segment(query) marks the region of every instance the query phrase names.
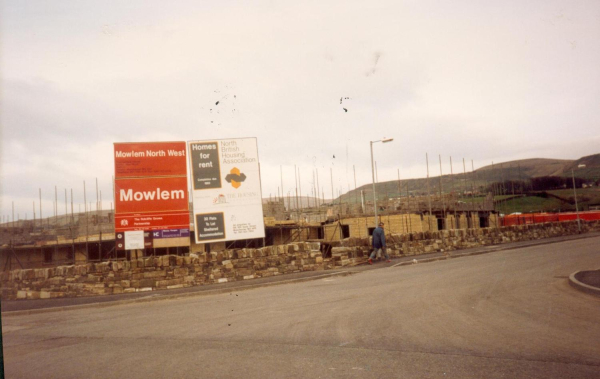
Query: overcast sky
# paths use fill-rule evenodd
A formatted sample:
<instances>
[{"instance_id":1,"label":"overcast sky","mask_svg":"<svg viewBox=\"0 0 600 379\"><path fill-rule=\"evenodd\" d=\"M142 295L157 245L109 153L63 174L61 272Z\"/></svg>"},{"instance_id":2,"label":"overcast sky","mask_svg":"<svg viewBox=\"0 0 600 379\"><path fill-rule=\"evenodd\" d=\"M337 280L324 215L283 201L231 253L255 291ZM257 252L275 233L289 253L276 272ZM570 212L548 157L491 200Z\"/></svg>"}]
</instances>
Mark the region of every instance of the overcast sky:
<instances>
[{"instance_id":1,"label":"overcast sky","mask_svg":"<svg viewBox=\"0 0 600 379\"><path fill-rule=\"evenodd\" d=\"M12 201L20 218L33 217L33 201L39 210L38 188L42 190L45 217L52 214L55 185L58 189L59 212L64 214L64 190L74 188L75 212L83 201L83 180L87 181L87 200L96 203L95 178L99 180L104 209L111 208L114 142L198 140L257 136L264 196L277 195L282 165L285 194L294 186L294 164L299 167L304 195L312 186L312 171L318 167L320 185L326 197L331 197L331 168L336 192L354 187L353 164L359 186L371 181L369 141L393 136L393 143L374 145L379 181L396 180L398 168L403 178L426 176L425 153L429 154L431 175L439 175L439 153L445 174L450 172L449 157L453 158L454 172L462 171L462 158L473 160L476 168L499 162L533 157L571 159L600 152L600 1L588 1L284 1L25 1L0 1L0 28L1 216L10 216Z\"/></svg>"}]
</instances>

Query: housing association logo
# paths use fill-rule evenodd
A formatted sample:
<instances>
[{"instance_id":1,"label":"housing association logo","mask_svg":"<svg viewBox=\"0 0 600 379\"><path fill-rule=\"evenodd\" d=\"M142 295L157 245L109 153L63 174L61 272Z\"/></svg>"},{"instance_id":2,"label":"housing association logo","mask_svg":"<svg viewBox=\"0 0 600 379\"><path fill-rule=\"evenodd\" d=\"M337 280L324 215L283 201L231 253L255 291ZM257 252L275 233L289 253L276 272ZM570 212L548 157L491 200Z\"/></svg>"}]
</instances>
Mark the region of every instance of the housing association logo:
<instances>
[{"instance_id":1,"label":"housing association logo","mask_svg":"<svg viewBox=\"0 0 600 379\"><path fill-rule=\"evenodd\" d=\"M236 189L240 187L242 183L246 180L246 176L245 174L240 172L240 170L236 167L235 167L231 169L229 174L225 177L225 180L232 185Z\"/></svg>"},{"instance_id":2,"label":"housing association logo","mask_svg":"<svg viewBox=\"0 0 600 379\"><path fill-rule=\"evenodd\" d=\"M223 194L219 194L218 196L213 199L213 204L226 204L227 202L226 198Z\"/></svg>"}]
</instances>

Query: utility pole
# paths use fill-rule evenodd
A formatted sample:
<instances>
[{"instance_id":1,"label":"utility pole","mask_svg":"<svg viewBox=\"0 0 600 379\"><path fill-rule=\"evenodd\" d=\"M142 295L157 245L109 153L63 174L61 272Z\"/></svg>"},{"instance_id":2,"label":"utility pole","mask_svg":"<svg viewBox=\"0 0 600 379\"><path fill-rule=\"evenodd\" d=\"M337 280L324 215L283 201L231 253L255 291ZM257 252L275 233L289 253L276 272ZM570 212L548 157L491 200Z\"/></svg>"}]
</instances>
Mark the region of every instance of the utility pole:
<instances>
[{"instance_id":1,"label":"utility pole","mask_svg":"<svg viewBox=\"0 0 600 379\"><path fill-rule=\"evenodd\" d=\"M39 188L39 192L40 206L40 227L42 227L43 229L42 212L42 201L41 188Z\"/></svg>"},{"instance_id":2,"label":"utility pole","mask_svg":"<svg viewBox=\"0 0 600 379\"><path fill-rule=\"evenodd\" d=\"M358 204L358 196L357 187L356 176L355 165L353 165L354 181L355 199L356 204Z\"/></svg>"},{"instance_id":3,"label":"utility pole","mask_svg":"<svg viewBox=\"0 0 600 379\"><path fill-rule=\"evenodd\" d=\"M579 213L578 208L577 195L576 190L576 186L573 168L572 170L571 169L572 173L573 186L574 194L576 209L577 220L578 228L578 232L581 233L581 227Z\"/></svg>"},{"instance_id":4,"label":"utility pole","mask_svg":"<svg viewBox=\"0 0 600 379\"><path fill-rule=\"evenodd\" d=\"M467 180L466 169L465 160L463 157L463 168L464 184L464 188L465 194L466 196L467 184Z\"/></svg>"},{"instance_id":5,"label":"utility pole","mask_svg":"<svg viewBox=\"0 0 600 379\"><path fill-rule=\"evenodd\" d=\"M298 203L298 185L297 176L296 165L294 165L295 177L295 198L296 204L295 208L296 212L296 215L298 215L299 204Z\"/></svg>"},{"instance_id":6,"label":"utility pole","mask_svg":"<svg viewBox=\"0 0 600 379\"><path fill-rule=\"evenodd\" d=\"M446 214L445 203L443 195L443 188L442 177L443 175L442 170L442 166L441 155L439 155L440 171L440 196L442 204L443 218L443 224L441 225L445 226L446 222Z\"/></svg>"},{"instance_id":7,"label":"utility pole","mask_svg":"<svg viewBox=\"0 0 600 379\"><path fill-rule=\"evenodd\" d=\"M452 183L453 200L454 216L454 222L453 229L455 229L459 226L457 216L457 204L458 198L454 199L454 194L456 190L455 187L455 179L453 173L453 168L452 159L450 155L450 164Z\"/></svg>"},{"instance_id":8,"label":"utility pole","mask_svg":"<svg viewBox=\"0 0 600 379\"><path fill-rule=\"evenodd\" d=\"M334 203L334 194L333 179L332 168L330 168L331 181L331 185L332 201L332 206Z\"/></svg>"},{"instance_id":9,"label":"utility pole","mask_svg":"<svg viewBox=\"0 0 600 379\"><path fill-rule=\"evenodd\" d=\"M472 169L472 182L475 183L477 180L478 182L478 176L474 169L474 166L473 159L471 159ZM484 199L482 202L485 200L485 197ZM514 185L513 188L514 190ZM474 186L474 184L472 185Z\"/></svg>"},{"instance_id":10,"label":"utility pole","mask_svg":"<svg viewBox=\"0 0 600 379\"><path fill-rule=\"evenodd\" d=\"M467 182L466 169L465 160L463 157L463 168L464 180L465 196L466 194ZM471 219L471 217L466 218L469 219ZM473 215L468 215L471 216Z\"/></svg>"},{"instance_id":11,"label":"utility pole","mask_svg":"<svg viewBox=\"0 0 600 379\"><path fill-rule=\"evenodd\" d=\"M323 187L320 187L319 182L318 168L316 168L316 172L317 188L317 196L319 199L319 192L321 192L321 195L324 195L323 194L323 191L319 191L318 190L318 189ZM322 196L321 196L319 201L319 208L324 200Z\"/></svg>"},{"instance_id":12,"label":"utility pole","mask_svg":"<svg viewBox=\"0 0 600 379\"><path fill-rule=\"evenodd\" d=\"M57 227L58 223L58 219L57 221L58 214L58 210L57 193L57 187L55 184L55 201L54 205L55 209L55 224Z\"/></svg>"},{"instance_id":13,"label":"utility pole","mask_svg":"<svg viewBox=\"0 0 600 379\"><path fill-rule=\"evenodd\" d=\"M74 220L73 203L73 190L72 188L70 189L71 195L71 224L74 224Z\"/></svg>"},{"instance_id":14,"label":"utility pole","mask_svg":"<svg viewBox=\"0 0 600 379\"><path fill-rule=\"evenodd\" d=\"M471 189L472 205L474 211L476 206L474 196L474 181L473 176L474 178L474 173L472 169L471 182L472 191ZM473 167L473 163L472 162L472 167ZM472 160L470 161L473 162Z\"/></svg>"},{"instance_id":15,"label":"utility pole","mask_svg":"<svg viewBox=\"0 0 600 379\"><path fill-rule=\"evenodd\" d=\"M314 204L315 208L318 208L318 195L317 190L316 179L315 170L312 171L313 180L313 184L312 188L313 192L313 195L317 197L314 198Z\"/></svg>"},{"instance_id":16,"label":"utility pole","mask_svg":"<svg viewBox=\"0 0 600 379\"><path fill-rule=\"evenodd\" d=\"M401 170L397 169L398 179L398 185L399 201L400 209L401 207L401 198L402 194L401 187L400 175L400 171Z\"/></svg>"},{"instance_id":17,"label":"utility pole","mask_svg":"<svg viewBox=\"0 0 600 379\"><path fill-rule=\"evenodd\" d=\"M89 235L89 223L87 209L87 204L86 189L85 180L83 181L84 199L84 209L85 213L86 229L86 261L89 261L89 247L88 243Z\"/></svg>"},{"instance_id":18,"label":"utility pole","mask_svg":"<svg viewBox=\"0 0 600 379\"><path fill-rule=\"evenodd\" d=\"M302 211L303 207L302 195L301 188L301 175L299 168L298 171L298 182L299 186L300 200L300 208Z\"/></svg>"},{"instance_id":19,"label":"utility pole","mask_svg":"<svg viewBox=\"0 0 600 379\"><path fill-rule=\"evenodd\" d=\"M428 157L428 153L426 153L426 157L427 173L427 182L426 180L427 185L428 197L429 213L430 217L432 215L431 196L430 192L429 175Z\"/></svg>"}]
</instances>

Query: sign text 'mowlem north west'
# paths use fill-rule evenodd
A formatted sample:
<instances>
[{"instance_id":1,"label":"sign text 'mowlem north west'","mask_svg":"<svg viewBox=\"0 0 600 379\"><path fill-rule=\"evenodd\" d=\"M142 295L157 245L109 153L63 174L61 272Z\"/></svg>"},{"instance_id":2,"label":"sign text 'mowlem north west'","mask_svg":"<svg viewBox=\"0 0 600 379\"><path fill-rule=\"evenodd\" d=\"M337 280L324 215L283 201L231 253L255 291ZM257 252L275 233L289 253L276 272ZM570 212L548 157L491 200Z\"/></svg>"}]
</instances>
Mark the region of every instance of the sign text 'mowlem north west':
<instances>
[{"instance_id":1,"label":"sign text 'mowlem north west'","mask_svg":"<svg viewBox=\"0 0 600 379\"><path fill-rule=\"evenodd\" d=\"M185 150L181 150L177 151L173 150L157 150L135 151L127 151L127 152L119 150L115 152L115 157L118 158L144 157L164 157L168 156L173 157L185 157Z\"/></svg>"},{"instance_id":2,"label":"sign text 'mowlem north west'","mask_svg":"<svg viewBox=\"0 0 600 379\"><path fill-rule=\"evenodd\" d=\"M126 178L136 178L162 176L187 176L187 154L185 142L158 142L140 143L115 143L114 148L115 170L115 179Z\"/></svg>"}]
</instances>

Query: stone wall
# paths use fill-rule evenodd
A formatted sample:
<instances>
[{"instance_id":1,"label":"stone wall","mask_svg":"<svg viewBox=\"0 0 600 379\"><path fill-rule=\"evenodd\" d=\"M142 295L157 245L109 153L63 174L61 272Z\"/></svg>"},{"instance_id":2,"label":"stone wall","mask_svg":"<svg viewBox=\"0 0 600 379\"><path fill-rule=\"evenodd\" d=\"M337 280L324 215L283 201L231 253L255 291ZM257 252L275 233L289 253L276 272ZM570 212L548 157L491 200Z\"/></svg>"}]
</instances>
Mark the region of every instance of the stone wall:
<instances>
[{"instance_id":1,"label":"stone wall","mask_svg":"<svg viewBox=\"0 0 600 379\"><path fill-rule=\"evenodd\" d=\"M16 270L0 273L2 299L31 299L103 295L169 289L271 276L295 272L330 269L333 265L330 260L325 261L322 257L319 243L302 243L274 246L255 249L228 250L221 252L193 254L184 257L171 255L107 262L36 269Z\"/></svg>"},{"instance_id":2,"label":"stone wall","mask_svg":"<svg viewBox=\"0 0 600 379\"><path fill-rule=\"evenodd\" d=\"M70 297L103 295L177 288L258 278L297 272L325 270L364 263L371 251L369 238L348 238L322 247L320 243L300 243L251 249L228 250L221 252L191 254L183 257L170 255L117 261L45 268L7 271L0 274L2 300ZM449 252L455 250L480 246L577 234L577 222L522 225L500 228L463 229L403 234L392 234L387 236L388 252L392 257L416 255L442 251ZM583 232L600 231L600 221L582 222Z\"/></svg>"},{"instance_id":3,"label":"stone wall","mask_svg":"<svg viewBox=\"0 0 600 379\"><path fill-rule=\"evenodd\" d=\"M449 252L457 250L513 242L526 241L578 234L577 221L540 224L532 224L497 228L493 227L487 228L446 230L430 232L423 232L408 234L392 234L386 236L386 241L388 253L391 257L408 256L438 252ZM335 265L345 265L364 262L371 250L369 239L359 238L351 238L332 244L331 255ZM593 221L589 222L581 221L582 233L594 231L600 231L600 221ZM338 264L339 260L343 264Z\"/></svg>"}]
</instances>

